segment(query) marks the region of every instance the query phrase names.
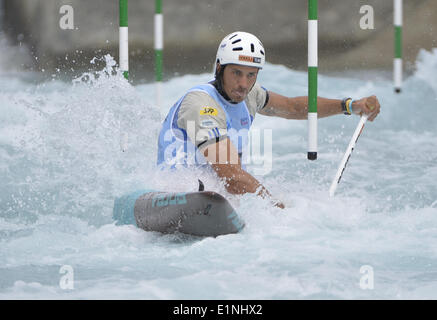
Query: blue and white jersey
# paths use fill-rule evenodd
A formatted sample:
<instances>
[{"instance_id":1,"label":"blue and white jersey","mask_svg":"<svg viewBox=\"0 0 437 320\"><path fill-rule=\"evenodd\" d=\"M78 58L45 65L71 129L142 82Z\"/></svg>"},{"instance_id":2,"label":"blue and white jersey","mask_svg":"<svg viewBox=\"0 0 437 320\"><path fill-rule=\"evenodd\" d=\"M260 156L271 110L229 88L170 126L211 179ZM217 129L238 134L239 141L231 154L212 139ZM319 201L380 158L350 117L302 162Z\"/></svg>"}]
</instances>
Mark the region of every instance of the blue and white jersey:
<instances>
[{"instance_id":1,"label":"blue and white jersey","mask_svg":"<svg viewBox=\"0 0 437 320\"><path fill-rule=\"evenodd\" d=\"M218 141L228 137L238 151L240 158L244 159L248 143L248 132L253 122L256 113L265 106L268 94L266 90L256 83L244 101L239 103L231 103L222 96L213 85L208 83L191 89L173 105L163 123L158 142L158 165L164 165L174 168L180 165L185 166L194 165L198 166L208 164L198 148Z\"/></svg>"}]
</instances>

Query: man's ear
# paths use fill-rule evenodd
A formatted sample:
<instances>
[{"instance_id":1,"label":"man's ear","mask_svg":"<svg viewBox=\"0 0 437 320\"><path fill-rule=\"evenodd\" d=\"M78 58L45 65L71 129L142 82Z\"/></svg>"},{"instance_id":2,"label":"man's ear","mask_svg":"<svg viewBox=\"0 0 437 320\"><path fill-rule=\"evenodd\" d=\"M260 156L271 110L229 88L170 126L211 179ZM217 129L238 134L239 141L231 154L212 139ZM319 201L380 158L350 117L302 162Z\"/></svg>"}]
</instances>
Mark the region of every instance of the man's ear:
<instances>
[{"instance_id":1,"label":"man's ear","mask_svg":"<svg viewBox=\"0 0 437 320\"><path fill-rule=\"evenodd\" d=\"M219 62L217 60L216 65L216 69L215 74L216 78L219 73L221 69L221 66Z\"/></svg>"}]
</instances>

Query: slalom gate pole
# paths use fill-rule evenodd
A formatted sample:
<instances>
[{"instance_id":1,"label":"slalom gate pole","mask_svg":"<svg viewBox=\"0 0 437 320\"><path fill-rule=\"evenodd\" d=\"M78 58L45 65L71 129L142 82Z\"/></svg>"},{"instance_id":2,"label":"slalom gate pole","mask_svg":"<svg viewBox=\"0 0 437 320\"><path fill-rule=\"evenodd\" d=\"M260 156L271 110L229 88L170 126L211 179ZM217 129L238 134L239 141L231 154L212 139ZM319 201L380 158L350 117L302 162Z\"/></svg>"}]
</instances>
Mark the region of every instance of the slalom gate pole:
<instances>
[{"instance_id":1,"label":"slalom gate pole","mask_svg":"<svg viewBox=\"0 0 437 320\"><path fill-rule=\"evenodd\" d=\"M129 79L129 67L128 62L129 58L128 41L128 0L119 0L119 67L122 72L125 79ZM128 147L128 133L124 131L120 128L120 148L122 152L126 152Z\"/></svg>"},{"instance_id":2,"label":"slalom gate pole","mask_svg":"<svg viewBox=\"0 0 437 320\"><path fill-rule=\"evenodd\" d=\"M402 0L394 0L394 39L395 47L394 54L395 52L394 59L394 88L396 93L400 93L402 84L402 14Z\"/></svg>"},{"instance_id":3,"label":"slalom gate pole","mask_svg":"<svg viewBox=\"0 0 437 320\"><path fill-rule=\"evenodd\" d=\"M367 115L362 115L359 122L351 139L347 149L338 168L336 175L330 187L329 192L331 198L334 194L341 179L347 164L358 139L361 134L367 120Z\"/></svg>"},{"instance_id":4,"label":"slalom gate pole","mask_svg":"<svg viewBox=\"0 0 437 320\"><path fill-rule=\"evenodd\" d=\"M154 29L154 38L155 60L155 79L156 93L156 104L162 113L162 90L163 68L163 23L162 4L162 0L155 0L155 6Z\"/></svg>"},{"instance_id":5,"label":"slalom gate pole","mask_svg":"<svg viewBox=\"0 0 437 320\"><path fill-rule=\"evenodd\" d=\"M122 71L125 78L128 79L129 74L128 57L129 53L128 48L128 0L119 0L119 62L120 70Z\"/></svg>"},{"instance_id":6,"label":"slalom gate pole","mask_svg":"<svg viewBox=\"0 0 437 320\"><path fill-rule=\"evenodd\" d=\"M317 160L317 87L318 79L317 81L318 71L318 0L308 0L308 151L307 156L308 160Z\"/></svg>"}]
</instances>

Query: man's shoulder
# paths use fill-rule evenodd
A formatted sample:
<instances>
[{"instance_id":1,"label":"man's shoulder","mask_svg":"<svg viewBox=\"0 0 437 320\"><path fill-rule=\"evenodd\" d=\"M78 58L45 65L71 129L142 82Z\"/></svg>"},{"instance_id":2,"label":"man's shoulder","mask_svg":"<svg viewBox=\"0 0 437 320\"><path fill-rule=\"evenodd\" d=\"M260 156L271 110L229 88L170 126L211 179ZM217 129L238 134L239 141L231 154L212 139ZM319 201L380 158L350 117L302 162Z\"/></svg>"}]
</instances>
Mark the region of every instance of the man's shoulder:
<instances>
[{"instance_id":1,"label":"man's shoulder","mask_svg":"<svg viewBox=\"0 0 437 320\"><path fill-rule=\"evenodd\" d=\"M207 92L202 90L192 90L187 93L181 102L181 106L180 110L185 111L190 111L197 112L206 107L210 107L217 108L218 104L214 98Z\"/></svg>"},{"instance_id":2,"label":"man's shoulder","mask_svg":"<svg viewBox=\"0 0 437 320\"><path fill-rule=\"evenodd\" d=\"M206 91L200 90L193 90L188 92L182 101L179 111L179 119L183 120L194 119L201 120L207 118L214 118L218 120L222 119L226 119L224 112L215 99L209 95Z\"/></svg>"},{"instance_id":3,"label":"man's shoulder","mask_svg":"<svg viewBox=\"0 0 437 320\"><path fill-rule=\"evenodd\" d=\"M195 89L190 90L185 96L182 101L182 104L196 106L205 102L215 101L208 92L199 88L195 88Z\"/></svg>"},{"instance_id":4,"label":"man's shoulder","mask_svg":"<svg viewBox=\"0 0 437 320\"><path fill-rule=\"evenodd\" d=\"M246 103L249 109L251 114L254 116L259 110L263 108L266 102L268 94L266 89L263 87L257 82L256 82L246 98Z\"/></svg>"},{"instance_id":5,"label":"man's shoulder","mask_svg":"<svg viewBox=\"0 0 437 320\"><path fill-rule=\"evenodd\" d=\"M248 95L248 99L250 97L254 97L263 96L266 94L267 90L267 89L262 86L259 82L255 82L255 83L252 88Z\"/></svg>"}]
</instances>

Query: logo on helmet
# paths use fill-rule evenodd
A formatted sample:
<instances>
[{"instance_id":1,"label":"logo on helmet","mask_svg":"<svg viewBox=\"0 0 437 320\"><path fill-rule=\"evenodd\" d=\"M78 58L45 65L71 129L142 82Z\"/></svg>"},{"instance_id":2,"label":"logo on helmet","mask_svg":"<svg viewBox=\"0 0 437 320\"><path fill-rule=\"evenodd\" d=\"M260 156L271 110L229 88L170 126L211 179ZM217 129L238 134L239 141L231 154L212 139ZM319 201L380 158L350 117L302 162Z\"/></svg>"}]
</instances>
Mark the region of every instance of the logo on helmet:
<instances>
[{"instance_id":1,"label":"logo on helmet","mask_svg":"<svg viewBox=\"0 0 437 320\"><path fill-rule=\"evenodd\" d=\"M257 57L247 56L243 55L239 55L239 61L249 62L254 63L261 63L261 58Z\"/></svg>"}]
</instances>

